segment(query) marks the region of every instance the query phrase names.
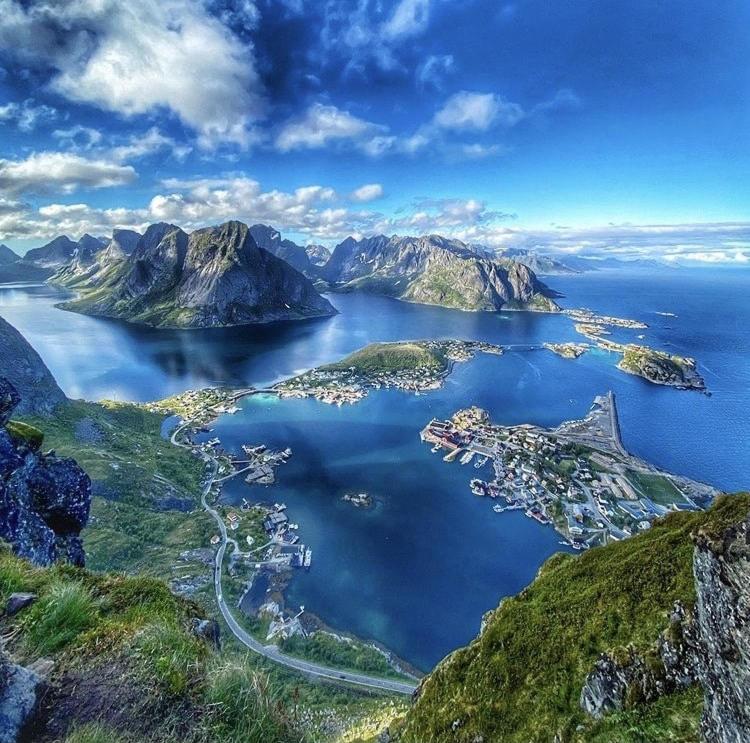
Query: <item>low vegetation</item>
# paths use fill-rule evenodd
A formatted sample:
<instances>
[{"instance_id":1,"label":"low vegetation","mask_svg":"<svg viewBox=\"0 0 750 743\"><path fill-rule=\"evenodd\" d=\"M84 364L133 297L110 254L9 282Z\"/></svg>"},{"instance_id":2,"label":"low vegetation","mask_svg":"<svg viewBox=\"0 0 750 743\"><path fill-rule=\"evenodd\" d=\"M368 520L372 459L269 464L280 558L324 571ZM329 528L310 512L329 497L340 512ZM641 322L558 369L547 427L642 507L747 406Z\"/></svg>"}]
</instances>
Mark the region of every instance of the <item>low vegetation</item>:
<instances>
[{"instance_id":1,"label":"low vegetation","mask_svg":"<svg viewBox=\"0 0 750 743\"><path fill-rule=\"evenodd\" d=\"M532 584L515 597L506 600L487 617L484 631L474 642L446 658L424 683L419 699L402 724L400 741L471 741L482 735L484 739L523 743L549 740L557 735L563 741L620 741L624 743L695 740L701 708L699 695L691 691L662 698L657 703L621 714L618 725L610 717L597 724L580 709L579 698L585 679L601 652L631 646L647 654L668 624L668 615L678 598L689 607L695 602L691 533L715 533L745 517L750 507L750 495L724 496L708 512L674 513L642 535L590 551L577 558L561 554L551 557Z\"/></svg>"},{"instance_id":2,"label":"low vegetation","mask_svg":"<svg viewBox=\"0 0 750 743\"><path fill-rule=\"evenodd\" d=\"M438 369L447 369L447 362L444 356L435 349L430 349L419 343L402 342L404 343L373 343L351 354L338 362L321 367L320 370L346 370L354 368L357 373L365 375L388 372L408 371L423 367Z\"/></svg>"},{"instance_id":3,"label":"low vegetation","mask_svg":"<svg viewBox=\"0 0 750 743\"><path fill-rule=\"evenodd\" d=\"M45 726L35 734L34 740L62 739L70 743L133 741L258 743L303 741L303 734L295 732L275 689L242 655L219 656L208 642L193 632L194 622L205 617L201 608L172 594L164 583L152 578L97 574L67 566L37 568L4 550L0 551L0 600L3 606L11 591L28 591L39 596L31 606L0 622L3 635L11 639L7 647L21 663L42 657L54 660L56 670L46 697Z\"/></svg>"},{"instance_id":4,"label":"low vegetation","mask_svg":"<svg viewBox=\"0 0 750 743\"><path fill-rule=\"evenodd\" d=\"M174 446L161 435L162 414L150 412L138 406L122 403L72 401L59 407L54 417L47 419L29 419L16 424L21 432L44 429L44 447L54 449L58 455L73 457L92 479L93 502L90 523L83 533L87 565L94 570L118 570L171 578L181 552L207 544L214 528L210 519L197 509L203 465L187 451ZM179 564L183 573L191 569L188 564ZM194 565L193 569L205 571L205 566Z\"/></svg>"}]
</instances>

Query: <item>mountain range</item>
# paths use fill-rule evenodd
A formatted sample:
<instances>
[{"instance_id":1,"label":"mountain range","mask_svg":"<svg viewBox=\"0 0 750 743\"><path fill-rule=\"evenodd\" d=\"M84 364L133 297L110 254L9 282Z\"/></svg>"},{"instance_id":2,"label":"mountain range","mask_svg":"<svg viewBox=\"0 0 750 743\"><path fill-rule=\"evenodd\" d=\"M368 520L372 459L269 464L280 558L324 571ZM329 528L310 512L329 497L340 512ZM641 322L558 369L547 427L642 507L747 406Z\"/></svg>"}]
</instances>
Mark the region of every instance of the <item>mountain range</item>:
<instances>
[{"instance_id":1,"label":"mountain range","mask_svg":"<svg viewBox=\"0 0 750 743\"><path fill-rule=\"evenodd\" d=\"M321 270L321 276L337 291L363 290L387 295L407 301L475 311L492 311L512 309L542 311L555 311L559 309L553 300L555 293L540 281L529 267L512 259L487 257L463 242L434 235L419 237L381 236L359 240L349 237L336 247L331 257Z\"/></svg>"},{"instance_id":2,"label":"mountain range","mask_svg":"<svg viewBox=\"0 0 750 743\"><path fill-rule=\"evenodd\" d=\"M64 309L162 327L218 327L332 315L336 312L327 300L320 296L308 279L286 262L258 246L246 224L238 222L228 222L222 225L196 230L189 235L177 226L164 223L151 225L132 247L133 235L115 236L114 243L91 257L92 263L88 268L67 266L54 277L54 281L75 289L80 294L77 298L60 306Z\"/></svg>"}]
</instances>

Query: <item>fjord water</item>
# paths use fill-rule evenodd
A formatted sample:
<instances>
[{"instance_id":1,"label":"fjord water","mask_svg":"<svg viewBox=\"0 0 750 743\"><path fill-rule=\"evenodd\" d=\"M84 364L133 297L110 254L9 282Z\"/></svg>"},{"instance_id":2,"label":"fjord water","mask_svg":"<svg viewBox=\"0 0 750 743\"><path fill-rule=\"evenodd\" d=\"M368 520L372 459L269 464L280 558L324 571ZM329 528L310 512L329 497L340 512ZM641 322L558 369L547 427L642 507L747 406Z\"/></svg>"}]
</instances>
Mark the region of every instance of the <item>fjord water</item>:
<instances>
[{"instance_id":1,"label":"fjord water","mask_svg":"<svg viewBox=\"0 0 750 743\"><path fill-rule=\"evenodd\" d=\"M638 342L636 334L643 332L645 344L697 358L712 396L659 387L616 370L616 356L598 350L571 362L546 351L511 351L500 357L482 355L457 367L442 390L418 396L392 391L375 392L355 407L334 408L320 403L261 396L245 399L240 414L222 417L214 429L229 448L259 443L294 449L292 459L278 471L278 485L254 490L238 481L227 486L228 499L284 500L314 556L312 571L297 575L288 595L336 628L379 640L421 668L428 668L442 655L476 635L482 613L529 582L544 559L559 548L557 535L516 513L494 514L488 502L471 496L467 482L479 472L470 465L446 464L419 441L418 431L433 416L443 417L470 403L486 407L497 422L551 425L585 414L594 396L611 388L616 392L625 446L662 467L731 490L750 487L750 270L676 270L657 273L603 271L579 276L549 278L549 283L566 295L561 304L642 320L651 326L646 331L616 331L613 338ZM264 385L341 356L372 341L452 337L522 346L549 341L580 340L568 318L524 313L474 314L407 304L365 295L331 295L340 314L334 318L256 328L191 331L155 330L62 312L52 307L63 295L49 287L0 287L0 314L17 327L40 353L68 395L80 397L149 400L204 384ZM361 511L340 500L348 492L369 491L377 501L372 511Z\"/></svg>"}]
</instances>

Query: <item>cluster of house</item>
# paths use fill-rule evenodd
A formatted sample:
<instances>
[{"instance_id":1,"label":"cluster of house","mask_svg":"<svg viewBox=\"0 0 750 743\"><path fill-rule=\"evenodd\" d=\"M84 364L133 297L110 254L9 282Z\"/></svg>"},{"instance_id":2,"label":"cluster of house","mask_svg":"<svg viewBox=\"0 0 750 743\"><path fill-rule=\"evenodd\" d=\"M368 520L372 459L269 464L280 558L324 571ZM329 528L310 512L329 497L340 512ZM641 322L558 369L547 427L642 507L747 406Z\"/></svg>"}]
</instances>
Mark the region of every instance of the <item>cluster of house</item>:
<instances>
[{"instance_id":1,"label":"cluster of house","mask_svg":"<svg viewBox=\"0 0 750 743\"><path fill-rule=\"evenodd\" d=\"M475 453L481 457L476 467L482 466L485 457L493 460L494 480L488 483L476 478L471 481L471 489L476 495L505 499L507 507L495 506L493 510L523 509L528 516L542 523L552 523L574 548L583 549L606 541L626 538L636 531L648 529L654 519L673 510L699 510L686 500L665 505L656 503L636 490L626 476L616 471L618 465L602 452L592 451L587 457L574 453L559 436L550 436L532 426L501 427L490 425L486 412L478 408L468 408L457 413L448 421L432 420L421 433L422 440L434 444L433 451L446 448L450 453L444 458L453 459L461 451L465 452L460 461L467 464ZM611 472L603 471L609 465Z\"/></svg>"}]
</instances>

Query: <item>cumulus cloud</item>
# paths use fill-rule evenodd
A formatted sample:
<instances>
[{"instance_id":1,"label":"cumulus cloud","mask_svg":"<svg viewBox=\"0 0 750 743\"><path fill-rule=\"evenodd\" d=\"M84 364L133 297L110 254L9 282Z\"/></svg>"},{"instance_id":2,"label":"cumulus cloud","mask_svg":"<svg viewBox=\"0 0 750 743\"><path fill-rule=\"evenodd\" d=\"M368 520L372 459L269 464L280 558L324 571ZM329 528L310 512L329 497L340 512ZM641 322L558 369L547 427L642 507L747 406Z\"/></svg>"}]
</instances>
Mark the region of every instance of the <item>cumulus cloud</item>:
<instances>
[{"instance_id":1,"label":"cumulus cloud","mask_svg":"<svg viewBox=\"0 0 750 743\"><path fill-rule=\"evenodd\" d=\"M498 95L491 93L485 94L467 91L461 91L450 97L442 108L435 114L434 124L443 129L485 131L496 123L508 127L515 125L524 117L524 112L520 105L506 101Z\"/></svg>"},{"instance_id":2,"label":"cumulus cloud","mask_svg":"<svg viewBox=\"0 0 750 743\"><path fill-rule=\"evenodd\" d=\"M70 193L79 188L101 188L124 185L132 182L136 177L136 172L132 167L102 159L89 159L76 154L56 152L38 152L23 160L12 160L0 159L0 193L11 196L23 193Z\"/></svg>"},{"instance_id":3,"label":"cumulus cloud","mask_svg":"<svg viewBox=\"0 0 750 743\"><path fill-rule=\"evenodd\" d=\"M163 150L168 150L177 160L183 160L193 149L188 145L182 144L160 132L158 128L153 127L146 132L129 137L126 143L115 146L109 150L109 154L117 161L125 161L142 158Z\"/></svg>"},{"instance_id":4,"label":"cumulus cloud","mask_svg":"<svg viewBox=\"0 0 750 743\"><path fill-rule=\"evenodd\" d=\"M283 152L298 149L319 149L332 142L340 141L361 142L371 140L382 128L375 124L354 116L348 112L331 105L317 103L312 105L302 117L291 121L284 125L275 140L275 147Z\"/></svg>"},{"instance_id":5,"label":"cumulus cloud","mask_svg":"<svg viewBox=\"0 0 750 743\"><path fill-rule=\"evenodd\" d=\"M384 191L382 185L378 183L374 183L372 184L365 184L354 191L351 195L352 200L359 202L367 202L382 198Z\"/></svg>"},{"instance_id":6,"label":"cumulus cloud","mask_svg":"<svg viewBox=\"0 0 750 743\"><path fill-rule=\"evenodd\" d=\"M0 106L0 122L14 122L21 131L28 132L32 131L39 123L52 120L57 113L55 108L42 104L35 104L32 99L27 99L20 103L16 102L10 102Z\"/></svg>"},{"instance_id":7,"label":"cumulus cloud","mask_svg":"<svg viewBox=\"0 0 750 743\"><path fill-rule=\"evenodd\" d=\"M52 136L62 144L72 149L89 150L100 142L103 136L100 131L91 127L80 125L75 125L65 129L57 129L52 132Z\"/></svg>"},{"instance_id":8,"label":"cumulus cloud","mask_svg":"<svg viewBox=\"0 0 750 743\"><path fill-rule=\"evenodd\" d=\"M23 3L18 0L0 0L0 48L27 64L56 70L49 84L54 91L72 100L91 104L129 116L168 109L199 134L200 143L207 147L227 141L246 147L254 142L253 122L264 116L265 108L261 86L251 49L238 38L198 0L131 0L127 4L118 0L60 0L54 3Z\"/></svg>"}]
</instances>

